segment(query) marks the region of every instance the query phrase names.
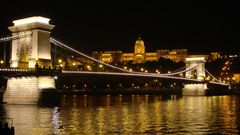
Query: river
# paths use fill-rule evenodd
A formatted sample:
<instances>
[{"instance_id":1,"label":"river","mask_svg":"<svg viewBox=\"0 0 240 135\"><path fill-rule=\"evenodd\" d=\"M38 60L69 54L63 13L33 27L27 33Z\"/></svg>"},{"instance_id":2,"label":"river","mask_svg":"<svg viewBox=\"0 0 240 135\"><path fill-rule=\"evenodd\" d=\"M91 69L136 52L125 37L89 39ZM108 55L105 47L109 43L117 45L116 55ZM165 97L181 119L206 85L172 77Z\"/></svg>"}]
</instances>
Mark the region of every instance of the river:
<instances>
[{"instance_id":1,"label":"river","mask_svg":"<svg viewBox=\"0 0 240 135\"><path fill-rule=\"evenodd\" d=\"M240 134L240 96L177 96L137 95L127 96L123 95L115 96L62 96L60 102L57 104L42 104L38 105L32 104L18 105L4 104L0 105L0 116L4 118L13 118L13 125L15 128L15 135L50 135L54 134L59 135L80 135L84 134L88 135L95 134L148 134L225 134Z\"/></svg>"}]
</instances>

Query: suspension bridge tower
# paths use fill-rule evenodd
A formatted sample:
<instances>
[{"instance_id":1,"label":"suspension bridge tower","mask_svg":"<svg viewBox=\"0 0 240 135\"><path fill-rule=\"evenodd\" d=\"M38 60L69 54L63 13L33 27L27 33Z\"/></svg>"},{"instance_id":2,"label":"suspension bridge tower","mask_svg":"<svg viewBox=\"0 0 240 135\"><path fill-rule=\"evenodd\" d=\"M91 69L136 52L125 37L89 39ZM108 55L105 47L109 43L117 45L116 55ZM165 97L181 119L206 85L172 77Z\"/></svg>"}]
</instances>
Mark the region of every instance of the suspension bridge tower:
<instances>
[{"instance_id":1,"label":"suspension bridge tower","mask_svg":"<svg viewBox=\"0 0 240 135\"><path fill-rule=\"evenodd\" d=\"M205 77L205 65L206 59L205 61L204 57L195 57L191 58L186 58L186 61L185 61L187 69L185 70L190 70L186 72L185 77L188 78L192 78L197 77L198 80L202 80L203 81ZM192 70L189 69L193 68L196 67L196 69Z\"/></svg>"},{"instance_id":2,"label":"suspension bridge tower","mask_svg":"<svg viewBox=\"0 0 240 135\"><path fill-rule=\"evenodd\" d=\"M191 58L186 58L186 61L185 61L187 69L186 69L187 71L185 75L186 78L192 78L192 79L196 78L201 81L199 82L201 83L189 84L185 84L183 90L183 95L205 95L205 91L207 88L207 83L204 83L205 73L205 63L206 61L204 57L195 57Z\"/></svg>"},{"instance_id":3,"label":"suspension bridge tower","mask_svg":"<svg viewBox=\"0 0 240 135\"><path fill-rule=\"evenodd\" d=\"M9 27L9 29L12 33L13 36L20 36L22 37L12 41L11 56L11 61L10 59L11 67L18 68L35 68L36 64L37 64L41 67L45 66L46 67L52 66L51 55L50 36L50 32L54 27L54 25L49 24L50 19L43 17L37 16L33 16L35 17L32 17L16 20L13 21L14 26Z\"/></svg>"},{"instance_id":4,"label":"suspension bridge tower","mask_svg":"<svg viewBox=\"0 0 240 135\"><path fill-rule=\"evenodd\" d=\"M36 64L40 67L47 67L52 66L51 54L50 37L50 32L54 27L54 25L50 25L49 22L50 19L38 16L34 16L36 17L31 17L17 20L13 21L14 26L8 27L14 37L19 37L13 40L12 39L11 58L10 63L12 68L35 68ZM3 98L3 102L10 103L37 103L41 97L41 93L49 89L55 89L55 79L51 76L35 76L27 77L21 76L23 77L8 77L7 88L4 94Z\"/></svg>"}]
</instances>

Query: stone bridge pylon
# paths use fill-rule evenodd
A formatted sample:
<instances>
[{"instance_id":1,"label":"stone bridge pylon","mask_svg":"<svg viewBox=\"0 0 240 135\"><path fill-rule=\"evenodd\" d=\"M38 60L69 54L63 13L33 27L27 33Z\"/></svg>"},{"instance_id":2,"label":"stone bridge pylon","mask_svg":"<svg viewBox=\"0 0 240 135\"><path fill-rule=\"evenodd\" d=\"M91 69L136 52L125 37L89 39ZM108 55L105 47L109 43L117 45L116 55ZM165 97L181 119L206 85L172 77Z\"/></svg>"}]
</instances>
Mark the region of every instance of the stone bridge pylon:
<instances>
[{"instance_id":1,"label":"stone bridge pylon","mask_svg":"<svg viewBox=\"0 0 240 135\"><path fill-rule=\"evenodd\" d=\"M185 61L187 69L186 70L196 67L195 70L190 70L186 72L185 77L188 78L195 78L195 77L199 80L203 81L205 77L205 63L206 61L204 57L195 57L191 58L186 58L186 61Z\"/></svg>"},{"instance_id":2,"label":"stone bridge pylon","mask_svg":"<svg viewBox=\"0 0 240 135\"><path fill-rule=\"evenodd\" d=\"M32 17L16 20L13 21L14 26L9 27L9 29L12 33L13 36L22 35L22 37L12 41L11 56L11 61L10 59L11 67L16 68L35 68L36 63L37 64L41 67L45 66L46 67L52 66L51 57L50 35L50 31L56 26L49 24L50 19L43 17L37 16L33 16L35 17Z\"/></svg>"}]
</instances>

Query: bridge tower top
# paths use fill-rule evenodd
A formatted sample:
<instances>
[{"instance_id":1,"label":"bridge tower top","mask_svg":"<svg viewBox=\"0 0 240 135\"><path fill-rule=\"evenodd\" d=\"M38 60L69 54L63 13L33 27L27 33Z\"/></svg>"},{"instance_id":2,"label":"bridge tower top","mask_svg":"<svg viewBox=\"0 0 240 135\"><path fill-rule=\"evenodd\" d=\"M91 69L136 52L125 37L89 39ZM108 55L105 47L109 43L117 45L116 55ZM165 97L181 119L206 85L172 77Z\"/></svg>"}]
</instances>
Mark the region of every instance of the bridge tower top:
<instances>
[{"instance_id":1,"label":"bridge tower top","mask_svg":"<svg viewBox=\"0 0 240 135\"><path fill-rule=\"evenodd\" d=\"M39 16L33 16L35 17L30 17L13 21L14 26L9 27L9 29L12 33L13 37L15 35L21 36L23 37L12 41L11 58L11 67L28 68L35 68L36 64L43 67L43 66L48 67L52 65L51 58L50 36L50 32L54 27L54 25L49 24L50 19L48 18L43 17Z\"/></svg>"},{"instance_id":2,"label":"bridge tower top","mask_svg":"<svg viewBox=\"0 0 240 135\"><path fill-rule=\"evenodd\" d=\"M186 58L185 63L205 63L206 61L204 57L188 57L190 58Z\"/></svg>"},{"instance_id":3,"label":"bridge tower top","mask_svg":"<svg viewBox=\"0 0 240 135\"><path fill-rule=\"evenodd\" d=\"M54 25L50 25L49 23L50 19L48 18L43 17L39 16L33 16L35 17L31 17L22 19L14 20L13 22L14 26L9 27L9 30L14 33L17 32L25 31L34 29L38 29L47 30L49 31L53 29L54 27Z\"/></svg>"}]
</instances>

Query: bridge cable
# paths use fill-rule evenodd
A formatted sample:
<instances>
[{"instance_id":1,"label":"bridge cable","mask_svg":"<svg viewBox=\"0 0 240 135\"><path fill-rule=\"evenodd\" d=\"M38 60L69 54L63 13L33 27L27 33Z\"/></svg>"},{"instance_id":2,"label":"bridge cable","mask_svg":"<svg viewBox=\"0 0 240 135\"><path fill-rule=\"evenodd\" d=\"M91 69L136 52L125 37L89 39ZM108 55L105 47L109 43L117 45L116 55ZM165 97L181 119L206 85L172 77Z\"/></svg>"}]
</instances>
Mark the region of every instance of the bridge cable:
<instances>
[{"instance_id":1,"label":"bridge cable","mask_svg":"<svg viewBox=\"0 0 240 135\"><path fill-rule=\"evenodd\" d=\"M0 38L0 42L5 42L14 40L26 37L32 35L32 33L33 32L30 31L26 32L19 34L14 35L5 37L4 38Z\"/></svg>"},{"instance_id":2,"label":"bridge cable","mask_svg":"<svg viewBox=\"0 0 240 135\"><path fill-rule=\"evenodd\" d=\"M182 70L184 71L179 71L174 73L160 74L158 75L170 76L171 75L175 75L187 72L191 70L192 70L196 69L198 65L195 66L188 69Z\"/></svg>"},{"instance_id":3,"label":"bridge cable","mask_svg":"<svg viewBox=\"0 0 240 135\"><path fill-rule=\"evenodd\" d=\"M218 81L216 82L222 82L220 81L216 78L205 68L205 70L213 79L214 80Z\"/></svg>"},{"instance_id":4,"label":"bridge cable","mask_svg":"<svg viewBox=\"0 0 240 135\"><path fill-rule=\"evenodd\" d=\"M114 69L117 69L121 71L134 73L137 74L146 74L146 73L130 71L114 66L103 62L89 56L76 50L69 46L51 37L50 39L50 43L51 42L56 45L60 47L66 48L76 53L80 54L80 55L92 60L98 63L105 65L105 66L110 67ZM167 76L174 75L186 72L192 70L194 70L198 65L194 67L192 67L192 68L177 72L173 73L163 74L159 74L151 73L149 74L162 75Z\"/></svg>"},{"instance_id":5,"label":"bridge cable","mask_svg":"<svg viewBox=\"0 0 240 135\"><path fill-rule=\"evenodd\" d=\"M186 78L171 76L160 76L156 74L140 74L130 73L126 73L110 72L94 72L90 71L92 72L88 71L62 71L62 73L67 74L93 74L108 75L117 75L128 76L132 76L147 77L163 78L171 79L186 80L190 81L201 82L200 80L196 79Z\"/></svg>"},{"instance_id":6,"label":"bridge cable","mask_svg":"<svg viewBox=\"0 0 240 135\"><path fill-rule=\"evenodd\" d=\"M87 58L103 65L108 66L106 67L111 67L111 68L119 70L125 72L130 72L130 71L117 67L103 62L89 56L83 53L78 51L67 45L51 37L50 40L50 42L54 44L55 45L59 46L60 47L67 48L67 49L76 53Z\"/></svg>"}]
</instances>

